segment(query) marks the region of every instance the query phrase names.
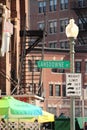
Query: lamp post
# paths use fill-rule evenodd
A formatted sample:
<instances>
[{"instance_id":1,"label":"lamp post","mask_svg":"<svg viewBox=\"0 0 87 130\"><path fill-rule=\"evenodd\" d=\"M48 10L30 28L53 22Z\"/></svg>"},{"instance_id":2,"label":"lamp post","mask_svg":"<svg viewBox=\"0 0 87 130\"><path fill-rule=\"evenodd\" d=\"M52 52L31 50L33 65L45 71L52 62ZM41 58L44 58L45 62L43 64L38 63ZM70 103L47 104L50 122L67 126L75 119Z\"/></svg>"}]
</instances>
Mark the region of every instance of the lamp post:
<instances>
[{"instance_id":1,"label":"lamp post","mask_svg":"<svg viewBox=\"0 0 87 130\"><path fill-rule=\"evenodd\" d=\"M75 70L74 63L74 56L75 52L74 48L75 42L73 41L77 38L79 30L77 25L75 23L74 19L70 19L69 23L66 27L66 30L65 30L67 38L69 39L70 43L70 73L74 73L75 72L74 68ZM71 113L70 118L70 130L75 130L75 98L76 97L72 96L70 98L70 108L71 106L70 115Z\"/></svg>"}]
</instances>

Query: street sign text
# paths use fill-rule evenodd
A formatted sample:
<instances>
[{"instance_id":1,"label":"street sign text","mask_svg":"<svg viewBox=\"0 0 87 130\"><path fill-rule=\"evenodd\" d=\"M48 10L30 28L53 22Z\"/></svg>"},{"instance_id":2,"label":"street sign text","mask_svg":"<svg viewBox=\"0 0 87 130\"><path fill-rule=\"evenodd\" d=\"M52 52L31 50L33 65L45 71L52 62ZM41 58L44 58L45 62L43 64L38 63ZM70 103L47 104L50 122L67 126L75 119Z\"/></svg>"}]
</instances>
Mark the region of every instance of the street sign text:
<instances>
[{"instance_id":1,"label":"street sign text","mask_svg":"<svg viewBox=\"0 0 87 130\"><path fill-rule=\"evenodd\" d=\"M37 61L37 64L38 68L57 68L61 69L66 68L70 68L70 61L66 60L41 60Z\"/></svg>"}]
</instances>

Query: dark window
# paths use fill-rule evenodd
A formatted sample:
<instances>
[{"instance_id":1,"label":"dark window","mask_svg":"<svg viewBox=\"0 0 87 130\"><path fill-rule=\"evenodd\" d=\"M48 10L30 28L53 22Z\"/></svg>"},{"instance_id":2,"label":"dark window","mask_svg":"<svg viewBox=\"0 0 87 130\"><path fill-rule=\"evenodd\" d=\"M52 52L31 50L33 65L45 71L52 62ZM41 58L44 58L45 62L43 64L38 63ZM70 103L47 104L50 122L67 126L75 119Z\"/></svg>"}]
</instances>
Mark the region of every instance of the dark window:
<instances>
[{"instance_id":1,"label":"dark window","mask_svg":"<svg viewBox=\"0 0 87 130\"><path fill-rule=\"evenodd\" d=\"M28 60L28 68L29 72L36 72L40 71L40 70L37 65L37 61L39 60L34 60L34 61L32 60Z\"/></svg>"},{"instance_id":2,"label":"dark window","mask_svg":"<svg viewBox=\"0 0 87 130\"><path fill-rule=\"evenodd\" d=\"M86 4L86 2L87 0L78 0L78 6L81 7L85 6Z\"/></svg>"},{"instance_id":3,"label":"dark window","mask_svg":"<svg viewBox=\"0 0 87 130\"><path fill-rule=\"evenodd\" d=\"M42 1L41 0L38 4L39 8L39 13L44 13L46 10L46 2Z\"/></svg>"},{"instance_id":4,"label":"dark window","mask_svg":"<svg viewBox=\"0 0 87 130\"><path fill-rule=\"evenodd\" d=\"M35 64L34 69L37 73L38 72L40 71L40 68L38 68L37 63L38 60L35 60Z\"/></svg>"},{"instance_id":5,"label":"dark window","mask_svg":"<svg viewBox=\"0 0 87 130\"><path fill-rule=\"evenodd\" d=\"M57 48L57 42L51 42L50 44L49 42L49 47L52 48Z\"/></svg>"},{"instance_id":6,"label":"dark window","mask_svg":"<svg viewBox=\"0 0 87 130\"><path fill-rule=\"evenodd\" d=\"M57 84L55 84L55 96L61 96L61 86Z\"/></svg>"},{"instance_id":7,"label":"dark window","mask_svg":"<svg viewBox=\"0 0 87 130\"><path fill-rule=\"evenodd\" d=\"M53 21L49 22L49 33L52 34L57 32L57 21Z\"/></svg>"},{"instance_id":8,"label":"dark window","mask_svg":"<svg viewBox=\"0 0 87 130\"><path fill-rule=\"evenodd\" d=\"M44 30L44 23L39 23L39 28L40 30Z\"/></svg>"},{"instance_id":9,"label":"dark window","mask_svg":"<svg viewBox=\"0 0 87 130\"><path fill-rule=\"evenodd\" d=\"M69 48L69 45L67 41L61 41L60 44L60 48L65 49Z\"/></svg>"},{"instance_id":10,"label":"dark window","mask_svg":"<svg viewBox=\"0 0 87 130\"><path fill-rule=\"evenodd\" d=\"M57 4L57 0L50 0L50 11L56 11Z\"/></svg>"},{"instance_id":11,"label":"dark window","mask_svg":"<svg viewBox=\"0 0 87 130\"><path fill-rule=\"evenodd\" d=\"M87 60L85 63L85 71L87 74Z\"/></svg>"},{"instance_id":12,"label":"dark window","mask_svg":"<svg viewBox=\"0 0 87 130\"><path fill-rule=\"evenodd\" d=\"M29 72L32 72L32 60L28 60L28 68Z\"/></svg>"},{"instance_id":13,"label":"dark window","mask_svg":"<svg viewBox=\"0 0 87 130\"><path fill-rule=\"evenodd\" d=\"M60 10L63 10L68 9L68 0L60 0Z\"/></svg>"},{"instance_id":14,"label":"dark window","mask_svg":"<svg viewBox=\"0 0 87 130\"><path fill-rule=\"evenodd\" d=\"M34 39L30 39L30 41L28 43L29 46L33 45L35 40Z\"/></svg>"},{"instance_id":15,"label":"dark window","mask_svg":"<svg viewBox=\"0 0 87 130\"><path fill-rule=\"evenodd\" d=\"M75 63L75 71L76 73L80 73L81 71L81 62L77 61Z\"/></svg>"},{"instance_id":16,"label":"dark window","mask_svg":"<svg viewBox=\"0 0 87 130\"><path fill-rule=\"evenodd\" d=\"M60 69L54 68L50 70L54 73L65 73L65 69Z\"/></svg>"},{"instance_id":17,"label":"dark window","mask_svg":"<svg viewBox=\"0 0 87 130\"><path fill-rule=\"evenodd\" d=\"M66 95L66 86L64 85L62 85L62 94L64 98Z\"/></svg>"},{"instance_id":18,"label":"dark window","mask_svg":"<svg viewBox=\"0 0 87 130\"><path fill-rule=\"evenodd\" d=\"M65 29L68 23L68 19L62 19L64 20L60 20L60 32L65 32Z\"/></svg>"},{"instance_id":19,"label":"dark window","mask_svg":"<svg viewBox=\"0 0 87 130\"><path fill-rule=\"evenodd\" d=\"M53 96L53 84L49 84L49 96Z\"/></svg>"}]
</instances>

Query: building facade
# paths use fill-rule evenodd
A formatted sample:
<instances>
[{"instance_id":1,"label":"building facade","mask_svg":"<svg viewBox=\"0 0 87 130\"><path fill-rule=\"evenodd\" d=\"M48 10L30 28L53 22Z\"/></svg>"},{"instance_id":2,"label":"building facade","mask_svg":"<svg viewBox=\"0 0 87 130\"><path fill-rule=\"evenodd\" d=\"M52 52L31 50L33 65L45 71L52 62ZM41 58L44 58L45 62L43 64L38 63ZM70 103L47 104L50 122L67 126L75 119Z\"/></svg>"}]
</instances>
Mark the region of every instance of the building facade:
<instances>
[{"instance_id":1,"label":"building facade","mask_svg":"<svg viewBox=\"0 0 87 130\"><path fill-rule=\"evenodd\" d=\"M66 36L65 32L65 28L68 23L70 18L74 18L77 25L79 26L80 32L76 41L75 50L75 72L77 73L81 73L82 75L82 88L85 88L81 91L85 91L85 92L81 92L86 96L86 78L87 78L86 73L86 58L87 60L86 53L86 44L85 45L84 42L86 43L86 32L84 36L84 32L83 34L84 27L81 28L84 22L83 22L86 16L82 15L80 17L80 13L83 14L83 7L85 6L86 9L86 1L80 0L82 1L77 0L77 1L64 0L66 1L59 0L61 1L55 0L30 0L29 3L29 29L32 30L37 30L39 29L44 31L43 36L43 41L39 43L36 49L41 47L42 51L42 59L47 60L68 60L70 59L69 46L69 41ZM66 96L66 73L70 72L70 70L68 69L59 69L46 68L42 69L42 79L41 81L43 94L41 91L41 93L44 98L44 108L58 116L62 113L63 113L68 116L69 114L70 116L70 98ZM82 105L84 101L83 102L83 98L80 97L76 99L76 116L80 116L87 113L86 112L86 111L83 111ZM32 63L32 59L35 60L35 64L37 60L41 60L39 52L39 50L38 49L34 55L33 49L32 52L31 50L27 56L33 57L34 58L30 58ZM36 72L32 72L33 73L32 80L28 83L32 82L33 84L37 84L38 87L38 83L35 77L34 76ZM84 110L86 109L86 100L84 104ZM32 44L32 38L31 41L29 45ZM85 15L87 11L85 8ZM81 12L78 11L81 10ZM82 41L83 38L83 42Z\"/></svg>"},{"instance_id":2,"label":"building facade","mask_svg":"<svg viewBox=\"0 0 87 130\"><path fill-rule=\"evenodd\" d=\"M74 18L77 25L79 26L80 30L78 37L75 41L76 45L75 46L75 73L82 73L82 92L84 94L80 97L76 97L76 107L75 105L76 112L76 116L87 115L87 104L86 100L87 96L86 94L87 88L87 59L86 52L87 54L86 35L87 35L86 30L86 17L87 9L83 12L83 7L87 7L87 4L85 0L79 0L75 1L71 0L28 0L4 0L0 2L3 3L10 10L11 14L10 18L12 23L14 27L13 32L11 39L11 43L10 50L4 57L0 57L1 63L0 67L6 71L1 73L1 86L2 96L5 91L6 96L7 95L13 94L17 97L32 97L32 103L38 104L46 110L58 116L63 112L66 116L70 116L70 97L66 97L66 73L70 73L70 68L66 69L67 68L58 69L60 68L38 68L37 62L40 60L54 61L56 60L61 61L66 60L70 60L70 54L69 41L66 36L65 32L65 28L68 23L70 18ZM33 100L35 95L37 99L40 96L40 101ZM79 10L85 15L78 15ZM4 72L4 77L2 76ZM9 61L5 60L9 59Z\"/></svg>"}]
</instances>

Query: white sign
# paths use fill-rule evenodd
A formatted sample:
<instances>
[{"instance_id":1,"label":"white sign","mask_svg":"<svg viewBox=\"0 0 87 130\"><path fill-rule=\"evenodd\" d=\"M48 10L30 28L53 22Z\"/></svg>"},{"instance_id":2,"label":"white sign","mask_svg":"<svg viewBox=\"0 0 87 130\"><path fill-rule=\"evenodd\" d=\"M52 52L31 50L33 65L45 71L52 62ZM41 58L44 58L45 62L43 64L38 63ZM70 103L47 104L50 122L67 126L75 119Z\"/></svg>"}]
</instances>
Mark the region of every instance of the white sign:
<instances>
[{"instance_id":1,"label":"white sign","mask_svg":"<svg viewBox=\"0 0 87 130\"><path fill-rule=\"evenodd\" d=\"M11 22L5 21L4 23L2 37L2 41L1 50L1 54L3 57L5 53L9 51L9 47L11 35L13 34L13 24Z\"/></svg>"},{"instance_id":2,"label":"white sign","mask_svg":"<svg viewBox=\"0 0 87 130\"><path fill-rule=\"evenodd\" d=\"M4 25L3 32L10 32L8 33L13 34L13 24L10 22L6 21L5 23L4 21Z\"/></svg>"},{"instance_id":3,"label":"white sign","mask_svg":"<svg viewBox=\"0 0 87 130\"><path fill-rule=\"evenodd\" d=\"M82 92L81 89L82 91L81 85L82 87L81 82L81 74L73 73L69 73L67 74L66 75L66 95L69 96L81 96Z\"/></svg>"}]
</instances>

